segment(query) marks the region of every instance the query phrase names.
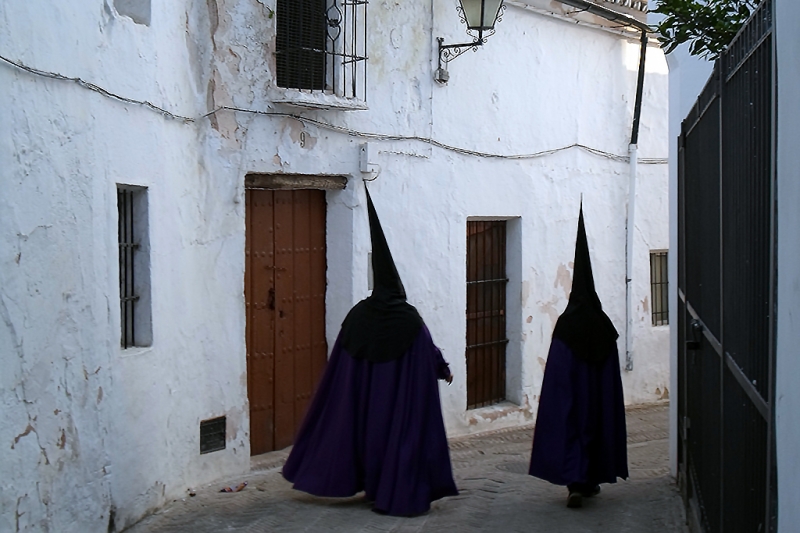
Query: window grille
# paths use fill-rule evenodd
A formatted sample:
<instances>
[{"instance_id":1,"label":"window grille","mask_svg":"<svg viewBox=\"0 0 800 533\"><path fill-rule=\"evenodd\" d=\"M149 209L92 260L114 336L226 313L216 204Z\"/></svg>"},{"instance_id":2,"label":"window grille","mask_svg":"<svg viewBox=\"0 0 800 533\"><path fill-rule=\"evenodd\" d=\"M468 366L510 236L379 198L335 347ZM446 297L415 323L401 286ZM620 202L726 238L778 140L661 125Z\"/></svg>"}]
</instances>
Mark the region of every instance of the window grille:
<instances>
[{"instance_id":1,"label":"window grille","mask_svg":"<svg viewBox=\"0 0 800 533\"><path fill-rule=\"evenodd\" d=\"M200 422L200 454L208 453L226 449L226 416L206 420Z\"/></svg>"},{"instance_id":2,"label":"window grille","mask_svg":"<svg viewBox=\"0 0 800 533\"><path fill-rule=\"evenodd\" d=\"M467 307L466 311L467 327L466 351L467 369L467 408L471 409L503 402L506 397L506 347L509 341L506 336L506 293L508 281L506 270L506 221L467 221Z\"/></svg>"},{"instance_id":3,"label":"window grille","mask_svg":"<svg viewBox=\"0 0 800 533\"><path fill-rule=\"evenodd\" d=\"M652 309L651 314L653 326L668 325L669 321L668 294L668 254L666 251L650 252L651 280L651 295Z\"/></svg>"},{"instance_id":4,"label":"window grille","mask_svg":"<svg viewBox=\"0 0 800 533\"><path fill-rule=\"evenodd\" d=\"M325 92L348 98L366 99L366 12L367 0L277 0L276 10L277 26L276 49L276 80L279 87Z\"/></svg>"},{"instance_id":5,"label":"window grille","mask_svg":"<svg viewBox=\"0 0 800 533\"><path fill-rule=\"evenodd\" d=\"M145 189L118 185L117 192L118 216L120 318L121 324L121 348L151 345L151 337L149 275L149 246L147 234L147 207Z\"/></svg>"}]
</instances>

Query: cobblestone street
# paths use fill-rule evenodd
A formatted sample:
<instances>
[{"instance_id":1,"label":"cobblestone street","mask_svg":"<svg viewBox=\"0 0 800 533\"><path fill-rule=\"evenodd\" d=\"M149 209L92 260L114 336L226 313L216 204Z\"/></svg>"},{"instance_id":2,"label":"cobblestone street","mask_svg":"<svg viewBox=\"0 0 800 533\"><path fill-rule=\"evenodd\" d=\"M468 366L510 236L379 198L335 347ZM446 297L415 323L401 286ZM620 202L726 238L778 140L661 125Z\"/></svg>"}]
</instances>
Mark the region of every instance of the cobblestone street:
<instances>
[{"instance_id":1,"label":"cobblestone street","mask_svg":"<svg viewBox=\"0 0 800 533\"><path fill-rule=\"evenodd\" d=\"M686 532L680 496L668 472L668 403L630 408L627 412L630 479L613 485L604 485L601 494L585 501L582 509L566 509L566 488L552 485L527 475L533 427L529 426L452 439L450 443L452 464L460 495L435 502L427 515L411 518L386 517L373 513L361 496L345 499L321 499L293 490L279 473L287 451L276 452L254 459L251 475L225 480L197 490L197 496L176 501L129 529L129 533L161 532L216 533L227 531L258 532L437 532L441 531L464 532L491 531L504 532L633 532ZM219 493L219 488L247 480L248 486L239 493Z\"/></svg>"}]
</instances>

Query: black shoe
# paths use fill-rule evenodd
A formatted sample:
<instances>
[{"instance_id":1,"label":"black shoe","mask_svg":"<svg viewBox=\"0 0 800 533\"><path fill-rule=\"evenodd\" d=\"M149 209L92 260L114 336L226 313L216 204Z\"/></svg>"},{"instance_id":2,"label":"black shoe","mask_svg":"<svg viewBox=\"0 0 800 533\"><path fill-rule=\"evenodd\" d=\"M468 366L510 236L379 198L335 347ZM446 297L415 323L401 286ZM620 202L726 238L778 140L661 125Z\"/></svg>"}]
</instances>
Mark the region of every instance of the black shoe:
<instances>
[{"instance_id":1,"label":"black shoe","mask_svg":"<svg viewBox=\"0 0 800 533\"><path fill-rule=\"evenodd\" d=\"M583 496L580 492L576 491L570 491L568 496L567 503L567 508L578 508L582 507L582 500Z\"/></svg>"},{"instance_id":2,"label":"black shoe","mask_svg":"<svg viewBox=\"0 0 800 533\"><path fill-rule=\"evenodd\" d=\"M601 492L601 488L600 485L595 485L593 488L587 491L581 491L582 496L585 497L591 497L595 496Z\"/></svg>"}]
</instances>

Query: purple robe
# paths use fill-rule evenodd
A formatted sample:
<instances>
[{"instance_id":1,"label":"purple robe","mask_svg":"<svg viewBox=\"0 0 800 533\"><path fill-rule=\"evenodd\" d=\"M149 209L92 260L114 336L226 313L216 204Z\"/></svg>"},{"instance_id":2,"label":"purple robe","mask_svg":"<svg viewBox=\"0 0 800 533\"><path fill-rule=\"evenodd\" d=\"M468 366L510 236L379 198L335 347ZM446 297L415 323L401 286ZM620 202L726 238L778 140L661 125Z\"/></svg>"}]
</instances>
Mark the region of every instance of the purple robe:
<instances>
[{"instance_id":1,"label":"purple robe","mask_svg":"<svg viewBox=\"0 0 800 533\"><path fill-rule=\"evenodd\" d=\"M602 362L594 363L578 358L564 342L554 336L548 355L535 428L529 474L558 485L583 484L594 486L601 483L615 483L617 478L628 478L625 412L618 353L615 345L612 353Z\"/></svg>"},{"instance_id":2,"label":"purple robe","mask_svg":"<svg viewBox=\"0 0 800 533\"><path fill-rule=\"evenodd\" d=\"M317 496L332 497L349 497L363 490L375 511L398 516L418 515L429 510L431 501L458 494L452 475L449 451L441 410L437 379L446 379L450 370L424 324L411 347L400 359L379 363L354 358L341 347L339 338L334 346L326 370L283 469L283 476L298 489Z\"/></svg>"}]
</instances>

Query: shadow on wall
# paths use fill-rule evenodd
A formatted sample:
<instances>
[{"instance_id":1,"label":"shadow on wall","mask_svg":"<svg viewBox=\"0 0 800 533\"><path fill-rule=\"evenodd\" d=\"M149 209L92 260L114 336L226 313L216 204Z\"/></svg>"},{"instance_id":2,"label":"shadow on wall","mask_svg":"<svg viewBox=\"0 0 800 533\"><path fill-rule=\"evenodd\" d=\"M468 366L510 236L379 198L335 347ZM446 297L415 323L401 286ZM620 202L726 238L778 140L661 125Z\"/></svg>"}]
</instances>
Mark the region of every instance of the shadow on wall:
<instances>
[{"instance_id":1,"label":"shadow on wall","mask_svg":"<svg viewBox=\"0 0 800 533\"><path fill-rule=\"evenodd\" d=\"M114 0L114 7L119 15L125 16L131 18L135 23L147 26L149 26L151 21L151 0Z\"/></svg>"}]
</instances>

